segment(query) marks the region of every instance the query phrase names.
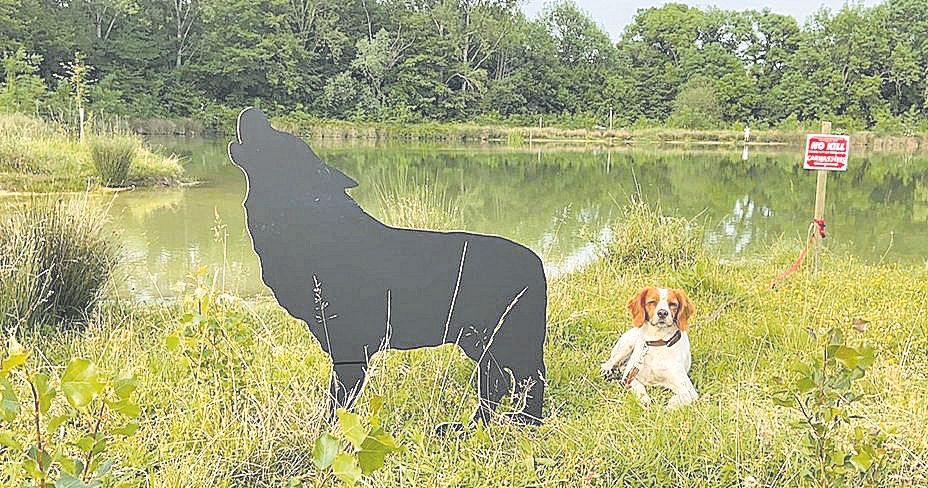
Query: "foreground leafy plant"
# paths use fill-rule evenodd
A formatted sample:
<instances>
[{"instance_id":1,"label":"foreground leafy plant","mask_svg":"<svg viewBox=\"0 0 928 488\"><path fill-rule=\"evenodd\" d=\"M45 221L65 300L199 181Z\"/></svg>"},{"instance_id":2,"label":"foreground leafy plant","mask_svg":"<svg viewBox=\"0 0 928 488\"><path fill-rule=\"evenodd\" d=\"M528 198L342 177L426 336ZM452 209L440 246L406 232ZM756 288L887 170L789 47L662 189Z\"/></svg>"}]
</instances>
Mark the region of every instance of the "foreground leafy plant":
<instances>
[{"instance_id":1,"label":"foreground leafy plant","mask_svg":"<svg viewBox=\"0 0 928 488\"><path fill-rule=\"evenodd\" d=\"M798 411L802 419L794 426L804 433L802 451L814 462L804 474L808 481L820 487L844 486L854 481L872 478L881 468L886 456L884 444L888 434L878 429L868 430L856 423L859 417L851 414L851 407L865 396L852 390L855 381L862 379L875 360L874 348L864 346L854 348L847 345L840 329L832 329L828 334L822 356L817 356L808 362L797 364L798 378L791 382L777 381L785 388L774 395L775 404Z\"/></svg>"},{"instance_id":2,"label":"foreground leafy plant","mask_svg":"<svg viewBox=\"0 0 928 488\"><path fill-rule=\"evenodd\" d=\"M368 476L384 466L386 456L399 450L400 448L393 437L383 429L379 415L383 401L383 397L375 396L370 401L370 414L366 423L359 414L356 414L340 408L336 412L338 427L337 436L327 432L317 439L312 455L313 463L324 475L317 486L325 486L331 475L350 485L354 485L364 476Z\"/></svg>"},{"instance_id":3,"label":"foreground leafy plant","mask_svg":"<svg viewBox=\"0 0 928 488\"><path fill-rule=\"evenodd\" d=\"M208 267L199 268L176 286L184 311L177 320L176 326L165 338L166 350L178 357L178 363L193 374L213 376L216 372L224 384L229 384L242 373L243 368L252 360L253 333L240 310L223 305L238 299L229 295L215 293L207 283Z\"/></svg>"},{"instance_id":4,"label":"foreground leafy plant","mask_svg":"<svg viewBox=\"0 0 928 488\"><path fill-rule=\"evenodd\" d=\"M11 335L5 359L0 364L0 427L0 461L18 466L35 487L44 488L50 486L76 488L100 486L115 461L108 455L108 448L117 438L133 436L139 425L133 420L139 416L140 408L132 399L136 386L136 378L130 372L121 372L111 377L104 374L89 360L78 358L71 359L60 379L56 380L47 374L31 371L26 366L30 353ZM28 421L17 423L17 419L31 408L32 414ZM59 391L66 401L54 404ZM116 426L106 420L121 420ZM24 396L18 390L28 391Z\"/></svg>"}]
</instances>

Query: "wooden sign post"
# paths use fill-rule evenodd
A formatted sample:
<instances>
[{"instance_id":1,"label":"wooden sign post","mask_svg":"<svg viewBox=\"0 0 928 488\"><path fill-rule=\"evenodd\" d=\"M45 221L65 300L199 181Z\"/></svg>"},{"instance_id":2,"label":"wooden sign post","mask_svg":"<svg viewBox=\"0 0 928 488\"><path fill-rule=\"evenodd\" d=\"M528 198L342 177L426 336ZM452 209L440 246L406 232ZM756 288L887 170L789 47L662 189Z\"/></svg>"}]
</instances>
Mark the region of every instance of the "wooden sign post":
<instances>
[{"instance_id":1,"label":"wooden sign post","mask_svg":"<svg viewBox=\"0 0 928 488\"><path fill-rule=\"evenodd\" d=\"M817 174L816 193L814 211L814 218L817 222L823 220L827 185L828 170L817 170ZM815 233L815 241L813 263L813 269L817 272L820 266L820 256L823 245L823 238L820 233ZM831 133L832 125L830 121L823 121L821 125L821 133L826 134Z\"/></svg>"},{"instance_id":2,"label":"wooden sign post","mask_svg":"<svg viewBox=\"0 0 928 488\"><path fill-rule=\"evenodd\" d=\"M849 157L850 138L845 135L835 135L829 134L832 128L831 122L823 121L821 127L821 134L811 134L807 135L807 141L803 168L807 170L813 170L817 172L817 178L814 214L814 223L820 228L814 233L813 268L817 272L820 266L820 259L824 235L824 214L826 197L827 179L829 171L846 171Z\"/></svg>"}]
</instances>

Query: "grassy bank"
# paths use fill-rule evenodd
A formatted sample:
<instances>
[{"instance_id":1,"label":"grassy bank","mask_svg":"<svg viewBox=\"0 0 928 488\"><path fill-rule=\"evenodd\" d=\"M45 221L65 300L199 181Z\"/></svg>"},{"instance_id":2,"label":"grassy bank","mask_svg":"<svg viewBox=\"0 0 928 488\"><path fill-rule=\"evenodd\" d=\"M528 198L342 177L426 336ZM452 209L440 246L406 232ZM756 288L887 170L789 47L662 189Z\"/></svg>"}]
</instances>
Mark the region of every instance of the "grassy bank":
<instances>
[{"instance_id":1,"label":"grassy bank","mask_svg":"<svg viewBox=\"0 0 928 488\"><path fill-rule=\"evenodd\" d=\"M879 486L928 483L928 424L912 420L928 416L928 339L924 305L928 292L928 275L924 269L869 265L846 256L826 254L822 273L814 275L803 269L774 292L766 289L770 279L788 266L797 253L797 243L783 242L756 258L722 264L702 247L699 230L683 221L658 217L639 207L615 227L616 240L605 249L606 259L551 283L546 358L548 371L544 426L523 429L501 421L445 439L432 435L438 422L469 419L477 400L470 382L474 366L454 347L376 355L359 411L366 412L375 396L383 396L382 424L403 446L367 483L371 486L614 486L624 484L655 486L787 486L799 484L801 473L811 468L811 460L800 455L800 434L790 426L799 416L772 403L778 376L791 377L791 365L821 354L821 332L833 326L845 330L851 344L868 343L878 350L872 372L856 386L865 396L852 412L860 426L891 431L885 469L872 473L867 482ZM146 307L111 304L94 317L86 331L23 339L36 350L29 364L48 372L59 372L71 356L89 357L106 372L132 368L139 379L140 429L134 437L109 445L117 461L111 477L144 486L319 486L322 477L311 461L315 438L331 428L324 419L329 362L305 326L289 317L269 298L246 301L221 293L210 273L200 273L175 290L179 299L174 305ZM669 398L665 392L651 392L658 405L642 409L625 389L600 377L598 367L629 320L624 303L641 287L656 284L687 289L699 309L691 335L694 357L692 377L702 396L695 405L669 412L659 406ZM21 473L0 462L0 482L17 485ZM29 432L30 424L24 418L13 425L13 432ZM855 318L869 321L869 327L851 328ZM56 433L64 445L69 429ZM0 448L0 459L13 454Z\"/></svg>"},{"instance_id":2,"label":"grassy bank","mask_svg":"<svg viewBox=\"0 0 928 488\"><path fill-rule=\"evenodd\" d=\"M0 115L0 192L45 192L78 191L99 186L108 180L101 177L94 159L94 137L102 143L109 143L115 139L132 151L132 160L127 177L119 186L177 185L181 180L183 170L177 158L155 153L137 136L104 134L88 136L88 142L80 143L75 136L55 125L22 115Z\"/></svg>"},{"instance_id":3,"label":"grassy bank","mask_svg":"<svg viewBox=\"0 0 928 488\"><path fill-rule=\"evenodd\" d=\"M273 117L275 127L313 139L346 140L456 142L500 142L516 145L531 143L554 143L616 145L652 144L702 146L723 146L744 145L743 129L696 130L667 127L618 128L613 130L600 127L586 128L559 126L522 126L491 121L455 122L370 122L324 119L299 113ZM238 110L222 110L203 120L187 118L161 119L122 119L112 122L114 127L144 135L176 135L193 136L207 134L233 135ZM925 150L928 145L928 134L909 135L842 128L836 124L835 133L851 133L853 146L880 151L912 151ZM794 125L782 128L752 129L749 145L781 145L798 146L805 143L806 134L818 132L817 127Z\"/></svg>"},{"instance_id":4,"label":"grassy bank","mask_svg":"<svg viewBox=\"0 0 928 488\"><path fill-rule=\"evenodd\" d=\"M316 139L356 139L467 142L480 142L497 141L514 144L560 142L593 143L608 145L653 144L716 145L742 145L744 139L743 130L694 130L671 128L621 128L613 130L601 128L520 127L471 123L376 123L324 120L296 114L274 118L275 127ZM897 150L914 151L928 149L928 135L885 135L867 131L851 131L852 143L855 147L877 150ZM817 130L800 128L751 130L750 145L783 145L800 146L805 143L806 134ZM836 126L834 131L841 133L849 132Z\"/></svg>"}]
</instances>

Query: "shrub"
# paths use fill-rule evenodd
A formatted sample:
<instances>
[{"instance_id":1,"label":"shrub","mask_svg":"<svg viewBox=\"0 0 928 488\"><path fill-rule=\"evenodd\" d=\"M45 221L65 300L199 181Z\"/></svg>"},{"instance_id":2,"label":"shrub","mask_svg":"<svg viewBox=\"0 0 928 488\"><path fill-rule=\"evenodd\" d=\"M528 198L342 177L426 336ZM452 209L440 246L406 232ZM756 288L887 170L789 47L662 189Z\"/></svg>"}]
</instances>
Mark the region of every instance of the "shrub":
<instances>
[{"instance_id":1,"label":"shrub","mask_svg":"<svg viewBox=\"0 0 928 488\"><path fill-rule=\"evenodd\" d=\"M91 158L103 185L108 186L122 186L127 182L130 169L136 157L140 144L137 139L127 136L114 136L105 138L96 138L91 143L90 150Z\"/></svg>"},{"instance_id":2,"label":"shrub","mask_svg":"<svg viewBox=\"0 0 928 488\"><path fill-rule=\"evenodd\" d=\"M131 371L124 370L113 375L103 374L92 361L76 357L71 359L61 376L40 372L27 361L32 353L11 336L6 349L0 356L0 389L3 399L0 412L0 458L4 466L16 467L5 473L0 472L0 483L5 474L13 476L10 485L48 487L52 486L87 487L113 486L111 469L117 458L109 449L116 441L133 436L140 426L135 420L142 411L133 398L137 380ZM16 472L26 475L34 484L26 485ZM32 428L15 429L24 424Z\"/></svg>"},{"instance_id":3,"label":"shrub","mask_svg":"<svg viewBox=\"0 0 928 488\"><path fill-rule=\"evenodd\" d=\"M92 310L100 299L119 259L119 248L111 233L104 231L105 211L91 209L86 198L68 203L48 204L39 201L25 207L15 208L0 221L0 328L33 328L45 324L73 324Z\"/></svg>"},{"instance_id":4,"label":"shrub","mask_svg":"<svg viewBox=\"0 0 928 488\"><path fill-rule=\"evenodd\" d=\"M706 257L706 252L703 233L699 226L684 218L663 216L659 208L653 208L638 200L634 200L622 209L623 216L612 226L613 237L605 246L605 258L614 264L625 265L641 265L668 266L672 268L687 267Z\"/></svg>"},{"instance_id":5,"label":"shrub","mask_svg":"<svg viewBox=\"0 0 928 488\"><path fill-rule=\"evenodd\" d=\"M794 410L802 419L793 426L804 434L800 449L809 462L804 476L811 485L825 487L876 483L888 452L884 445L888 434L877 428L865 429L853 408L864 399L865 395L854 391L855 383L864 377L875 361L875 350L869 346L852 347L847 345L840 328L835 327L828 333L824 353L813 356L809 362L799 362L796 367L798 378L790 381L775 377L776 382L785 387L773 396L775 404Z\"/></svg>"}]
</instances>

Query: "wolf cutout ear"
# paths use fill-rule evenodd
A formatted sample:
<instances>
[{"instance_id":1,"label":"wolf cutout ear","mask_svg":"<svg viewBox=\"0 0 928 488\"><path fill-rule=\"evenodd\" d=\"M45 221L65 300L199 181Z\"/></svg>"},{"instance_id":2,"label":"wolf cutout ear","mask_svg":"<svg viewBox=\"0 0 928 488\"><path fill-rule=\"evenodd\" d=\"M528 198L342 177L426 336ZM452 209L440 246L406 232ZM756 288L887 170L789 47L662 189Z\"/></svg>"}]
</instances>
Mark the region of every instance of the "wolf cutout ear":
<instances>
[{"instance_id":1,"label":"wolf cutout ear","mask_svg":"<svg viewBox=\"0 0 928 488\"><path fill-rule=\"evenodd\" d=\"M305 142L290 133L276 131L271 125L266 115L259 109L251 107L240 112L237 122L237 138L229 144L229 154L234 163L246 170L255 163L261 161L266 165L272 160L279 165L286 161L296 163L296 167L289 168L292 170L298 167L302 170L314 171L317 177L331 188L353 188L358 186L357 182L336 168L325 164ZM282 152L279 148L281 147L289 148ZM292 173L291 177L296 177L298 173Z\"/></svg>"},{"instance_id":2,"label":"wolf cutout ear","mask_svg":"<svg viewBox=\"0 0 928 488\"><path fill-rule=\"evenodd\" d=\"M252 159L256 154L255 149L273 136L273 130L265 114L255 107L250 107L241 111L237 119L235 140L230 142L228 150L231 161L244 169L253 163Z\"/></svg>"},{"instance_id":3,"label":"wolf cutout ear","mask_svg":"<svg viewBox=\"0 0 928 488\"><path fill-rule=\"evenodd\" d=\"M266 135L273 130L266 115L259 109L253 107L249 107L240 112L237 122L236 132L238 143L254 142L250 140L246 141L246 137L250 139L255 138L260 139L262 135Z\"/></svg>"}]
</instances>

